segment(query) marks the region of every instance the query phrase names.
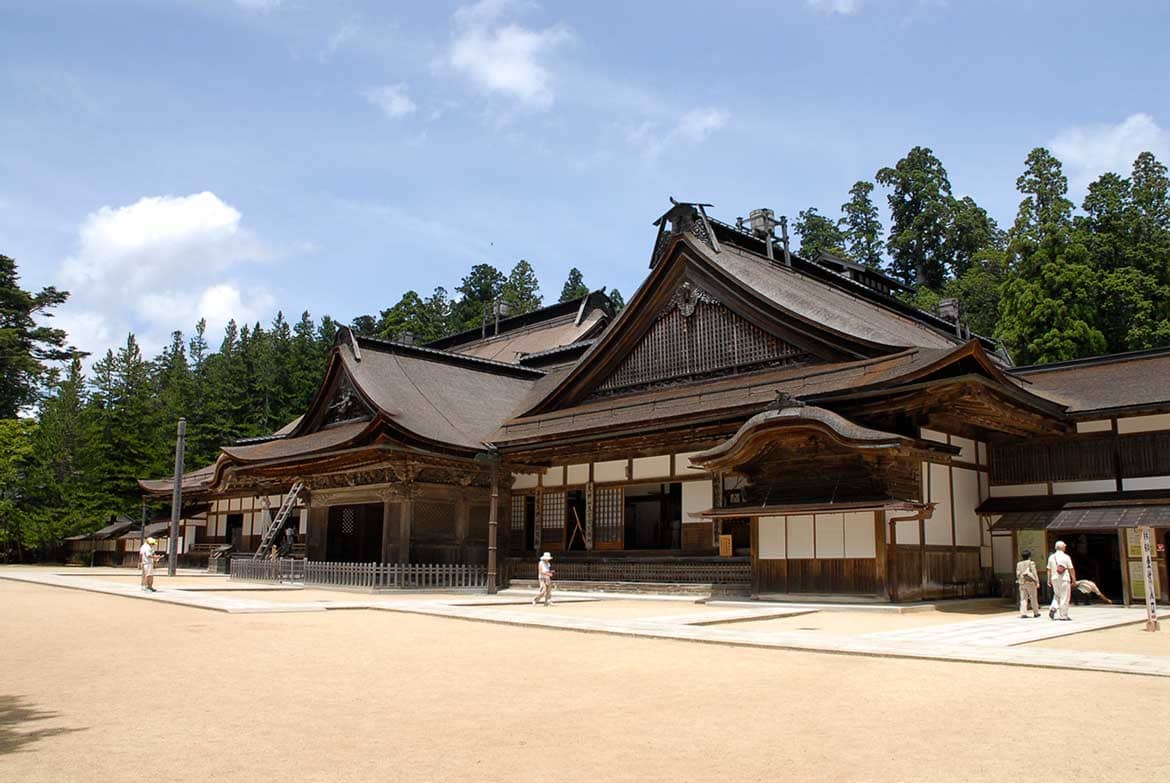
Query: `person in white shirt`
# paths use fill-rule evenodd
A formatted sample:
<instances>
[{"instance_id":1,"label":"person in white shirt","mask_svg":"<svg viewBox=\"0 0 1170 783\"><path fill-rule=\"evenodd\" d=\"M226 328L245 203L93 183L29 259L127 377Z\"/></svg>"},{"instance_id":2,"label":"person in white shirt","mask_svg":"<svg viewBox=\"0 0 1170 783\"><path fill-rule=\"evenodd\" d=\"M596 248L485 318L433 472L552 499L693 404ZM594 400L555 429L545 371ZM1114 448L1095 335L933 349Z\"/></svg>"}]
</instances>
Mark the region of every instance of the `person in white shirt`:
<instances>
[{"instance_id":1,"label":"person in white shirt","mask_svg":"<svg viewBox=\"0 0 1170 783\"><path fill-rule=\"evenodd\" d=\"M542 600L547 607L551 602L552 580L554 572L551 566L552 556L550 552L544 552L538 564L538 571L539 591L537 595L533 600L534 605L538 603Z\"/></svg>"},{"instance_id":2,"label":"person in white shirt","mask_svg":"<svg viewBox=\"0 0 1170 783\"><path fill-rule=\"evenodd\" d=\"M142 588L144 591L157 592L153 586L154 568L156 555L155 550L158 541L152 537L147 539L142 545L139 550L140 560L140 567L142 571Z\"/></svg>"},{"instance_id":3,"label":"person in white shirt","mask_svg":"<svg viewBox=\"0 0 1170 783\"><path fill-rule=\"evenodd\" d=\"M1054 594L1049 611L1049 619L1070 620L1068 613L1071 593L1076 584L1075 570L1071 557L1067 555L1065 542L1057 540L1054 551L1047 561L1048 584Z\"/></svg>"}]
</instances>

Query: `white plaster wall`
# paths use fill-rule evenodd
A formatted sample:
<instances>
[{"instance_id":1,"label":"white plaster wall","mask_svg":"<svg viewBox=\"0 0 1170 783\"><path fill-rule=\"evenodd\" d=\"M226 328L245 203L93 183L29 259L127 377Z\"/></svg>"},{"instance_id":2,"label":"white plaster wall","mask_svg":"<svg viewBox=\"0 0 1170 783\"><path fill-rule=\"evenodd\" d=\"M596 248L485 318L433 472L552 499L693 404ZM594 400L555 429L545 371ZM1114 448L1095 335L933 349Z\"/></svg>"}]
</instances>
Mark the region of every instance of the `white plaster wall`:
<instances>
[{"instance_id":1,"label":"white plaster wall","mask_svg":"<svg viewBox=\"0 0 1170 783\"><path fill-rule=\"evenodd\" d=\"M704 473L703 469L691 465L690 461L690 457L700 452L689 452L675 455L675 470L676 474L681 475L692 473Z\"/></svg>"},{"instance_id":2,"label":"white plaster wall","mask_svg":"<svg viewBox=\"0 0 1170 783\"><path fill-rule=\"evenodd\" d=\"M653 457L635 458L632 462L632 473L634 479L667 477L671 476L670 455L662 455Z\"/></svg>"},{"instance_id":3,"label":"white plaster wall","mask_svg":"<svg viewBox=\"0 0 1170 783\"><path fill-rule=\"evenodd\" d=\"M1089 433L1110 431L1112 428L1112 422L1108 419L1103 420L1079 421L1076 425L1076 431L1079 433Z\"/></svg>"},{"instance_id":4,"label":"white plaster wall","mask_svg":"<svg viewBox=\"0 0 1170 783\"><path fill-rule=\"evenodd\" d=\"M844 513L844 556L850 558L872 558L876 556L875 526L874 511L856 511Z\"/></svg>"},{"instance_id":5,"label":"white plaster wall","mask_svg":"<svg viewBox=\"0 0 1170 783\"><path fill-rule=\"evenodd\" d=\"M920 435L922 439L945 443L947 439L945 434L941 432L925 428L920 428Z\"/></svg>"},{"instance_id":6,"label":"white plaster wall","mask_svg":"<svg viewBox=\"0 0 1170 783\"><path fill-rule=\"evenodd\" d=\"M936 503L932 517L926 519L925 543L929 545L948 545L952 543L951 505L952 501L950 494L949 475L949 466L931 463L929 467L930 487L930 501Z\"/></svg>"},{"instance_id":7,"label":"white plaster wall","mask_svg":"<svg viewBox=\"0 0 1170 783\"><path fill-rule=\"evenodd\" d=\"M539 474L514 474L513 479L512 489L529 489L538 486Z\"/></svg>"},{"instance_id":8,"label":"white plaster wall","mask_svg":"<svg viewBox=\"0 0 1170 783\"><path fill-rule=\"evenodd\" d=\"M1105 479L1103 480L1053 482L1052 491L1054 495L1100 492L1113 492L1117 486L1114 479Z\"/></svg>"},{"instance_id":9,"label":"white plaster wall","mask_svg":"<svg viewBox=\"0 0 1170 783\"><path fill-rule=\"evenodd\" d=\"M681 482L682 523L705 521L698 513L711 509L713 505L712 483L707 480Z\"/></svg>"},{"instance_id":10,"label":"white plaster wall","mask_svg":"<svg viewBox=\"0 0 1170 783\"><path fill-rule=\"evenodd\" d=\"M904 521L895 523L896 543L900 545L916 545L920 543L919 538L919 521Z\"/></svg>"},{"instance_id":11,"label":"white plaster wall","mask_svg":"<svg viewBox=\"0 0 1170 783\"><path fill-rule=\"evenodd\" d=\"M1043 483L1038 483L1034 484L994 485L990 486L990 497L996 497L1044 496L1048 494L1047 489L1047 485Z\"/></svg>"},{"instance_id":12,"label":"white plaster wall","mask_svg":"<svg viewBox=\"0 0 1170 783\"><path fill-rule=\"evenodd\" d=\"M759 517L758 528L758 551L760 559L783 559L787 557L787 552L785 544L785 517L780 516Z\"/></svg>"},{"instance_id":13,"label":"white plaster wall","mask_svg":"<svg viewBox=\"0 0 1170 783\"><path fill-rule=\"evenodd\" d=\"M961 450L959 454L956 458L960 461L971 463L977 463L976 441L967 438L951 435L951 445L958 446Z\"/></svg>"},{"instance_id":14,"label":"white plaster wall","mask_svg":"<svg viewBox=\"0 0 1170 783\"><path fill-rule=\"evenodd\" d=\"M564 485L564 470L563 466L554 466L545 471L542 482L544 487L558 487Z\"/></svg>"},{"instance_id":15,"label":"white plaster wall","mask_svg":"<svg viewBox=\"0 0 1170 783\"><path fill-rule=\"evenodd\" d=\"M975 510L980 503L979 476L977 471L958 468L952 468L952 478L954 489L955 531L956 543L961 546L980 546L983 542L979 516Z\"/></svg>"},{"instance_id":16,"label":"white plaster wall","mask_svg":"<svg viewBox=\"0 0 1170 783\"><path fill-rule=\"evenodd\" d=\"M813 515L793 515L787 517L787 553L789 559L812 559L814 555L814 543L813 538L814 522Z\"/></svg>"},{"instance_id":17,"label":"white plaster wall","mask_svg":"<svg viewBox=\"0 0 1170 783\"><path fill-rule=\"evenodd\" d=\"M1014 566L1011 539L1011 535L994 535L992 539L992 547L993 569L995 573L1004 574L1014 574Z\"/></svg>"},{"instance_id":18,"label":"white plaster wall","mask_svg":"<svg viewBox=\"0 0 1170 783\"><path fill-rule=\"evenodd\" d=\"M589 463L583 464L569 465L567 468L567 483L574 485L587 483L589 479Z\"/></svg>"},{"instance_id":19,"label":"white plaster wall","mask_svg":"<svg viewBox=\"0 0 1170 783\"><path fill-rule=\"evenodd\" d=\"M614 460L594 463L594 482L611 482L628 480L626 471L627 463L625 460Z\"/></svg>"},{"instance_id":20,"label":"white plaster wall","mask_svg":"<svg viewBox=\"0 0 1170 783\"><path fill-rule=\"evenodd\" d=\"M1170 414L1156 414L1158 415L1138 416L1118 419L1118 432L1123 434L1130 433L1170 429Z\"/></svg>"},{"instance_id":21,"label":"white plaster wall","mask_svg":"<svg viewBox=\"0 0 1170 783\"><path fill-rule=\"evenodd\" d=\"M1154 477L1128 478L1122 480L1122 485L1123 491L1133 491L1157 489L1170 489L1170 476Z\"/></svg>"},{"instance_id":22,"label":"white plaster wall","mask_svg":"<svg viewBox=\"0 0 1170 783\"><path fill-rule=\"evenodd\" d=\"M977 458L978 464L984 466L988 465L988 458L987 447L985 443L978 441L976 445Z\"/></svg>"},{"instance_id":23,"label":"white plaster wall","mask_svg":"<svg viewBox=\"0 0 1170 783\"><path fill-rule=\"evenodd\" d=\"M841 558L845 557L844 524L844 515L840 513L832 513L828 514L815 514L816 535L815 544L817 558Z\"/></svg>"}]
</instances>

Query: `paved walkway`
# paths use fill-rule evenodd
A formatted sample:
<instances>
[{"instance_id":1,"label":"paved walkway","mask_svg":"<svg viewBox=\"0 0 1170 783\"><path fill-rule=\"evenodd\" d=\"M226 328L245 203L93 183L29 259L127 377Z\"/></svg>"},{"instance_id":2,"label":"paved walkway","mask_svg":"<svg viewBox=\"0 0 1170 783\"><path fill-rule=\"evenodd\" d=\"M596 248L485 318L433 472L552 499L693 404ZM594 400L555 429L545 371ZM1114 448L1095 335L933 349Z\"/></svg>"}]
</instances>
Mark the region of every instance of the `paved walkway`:
<instances>
[{"instance_id":1,"label":"paved walkway","mask_svg":"<svg viewBox=\"0 0 1170 783\"><path fill-rule=\"evenodd\" d=\"M799 615L819 610L814 605L721 605L699 613L619 619L546 613L516 606L529 602L531 592L509 590L497 596L423 598L416 594L408 598L385 594L371 595L354 594L352 599L294 602L207 595L200 589L164 588L155 593L143 593L136 584L45 570L2 569L0 578L231 613L326 611L330 609L363 609L412 613L456 619L585 632L839 654L896 657L1107 672L1170 677L1170 657L1030 648L1019 646L1029 642L1090 630L1142 622L1145 609L1094 607L1076 609L1072 623L1021 619L1013 614L899 631L850 636L812 635L802 632L737 629L736 622ZM608 593L604 597L558 595L558 603L628 599Z\"/></svg>"}]
</instances>

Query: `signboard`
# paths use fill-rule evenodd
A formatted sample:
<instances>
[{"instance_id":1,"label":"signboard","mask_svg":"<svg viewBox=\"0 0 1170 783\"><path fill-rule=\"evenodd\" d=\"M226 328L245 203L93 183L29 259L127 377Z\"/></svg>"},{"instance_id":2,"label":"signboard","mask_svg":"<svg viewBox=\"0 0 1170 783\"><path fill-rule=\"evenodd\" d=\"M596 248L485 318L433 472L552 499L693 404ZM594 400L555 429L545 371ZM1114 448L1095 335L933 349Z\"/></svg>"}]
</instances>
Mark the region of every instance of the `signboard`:
<instances>
[{"instance_id":1,"label":"signboard","mask_svg":"<svg viewBox=\"0 0 1170 783\"><path fill-rule=\"evenodd\" d=\"M1037 565L1038 572L1041 576L1041 582L1045 581L1046 577L1043 573L1046 567L1047 549L1045 530L1018 530L1017 535L1017 552L1021 553L1026 549L1031 550L1031 558Z\"/></svg>"},{"instance_id":2,"label":"signboard","mask_svg":"<svg viewBox=\"0 0 1170 783\"><path fill-rule=\"evenodd\" d=\"M719 557L733 557L732 535L719 535Z\"/></svg>"},{"instance_id":3,"label":"signboard","mask_svg":"<svg viewBox=\"0 0 1170 783\"><path fill-rule=\"evenodd\" d=\"M1125 531L1126 535L1127 553L1127 558L1133 560L1140 560L1142 556L1141 534L1139 529L1130 528Z\"/></svg>"},{"instance_id":4,"label":"signboard","mask_svg":"<svg viewBox=\"0 0 1170 783\"><path fill-rule=\"evenodd\" d=\"M1152 548L1153 535L1150 526L1139 527L1142 556L1143 590L1147 608L1147 619L1146 630L1155 631L1159 629L1157 615L1156 602L1159 591L1156 579L1156 573L1153 565L1154 555Z\"/></svg>"}]
</instances>

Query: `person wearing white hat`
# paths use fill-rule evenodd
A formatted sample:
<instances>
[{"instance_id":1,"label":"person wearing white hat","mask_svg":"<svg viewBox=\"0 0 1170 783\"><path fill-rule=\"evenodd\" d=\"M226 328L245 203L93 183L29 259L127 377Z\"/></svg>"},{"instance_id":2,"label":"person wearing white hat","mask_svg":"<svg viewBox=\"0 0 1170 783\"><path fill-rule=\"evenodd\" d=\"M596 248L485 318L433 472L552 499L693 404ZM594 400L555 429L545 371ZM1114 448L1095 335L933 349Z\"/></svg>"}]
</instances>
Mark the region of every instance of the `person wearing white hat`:
<instances>
[{"instance_id":1,"label":"person wearing white hat","mask_svg":"<svg viewBox=\"0 0 1170 783\"><path fill-rule=\"evenodd\" d=\"M1065 621L1071 620L1068 614L1072 588L1076 586L1075 570L1071 557L1067 555L1065 541L1056 541L1054 551L1047 560L1048 584L1053 593L1052 601L1049 611L1049 618Z\"/></svg>"},{"instance_id":2,"label":"person wearing white hat","mask_svg":"<svg viewBox=\"0 0 1170 783\"><path fill-rule=\"evenodd\" d=\"M552 557L551 553L545 551L541 557L538 564L538 571L539 591L537 595L533 600L534 605L538 603L543 599L544 605L547 606L551 603L552 581L555 572L551 565Z\"/></svg>"},{"instance_id":3,"label":"person wearing white hat","mask_svg":"<svg viewBox=\"0 0 1170 783\"><path fill-rule=\"evenodd\" d=\"M153 586L154 567L156 556L155 549L157 542L156 538L150 537L142 544L139 551L140 557L140 567L142 571L142 588L144 591L157 592Z\"/></svg>"}]
</instances>

